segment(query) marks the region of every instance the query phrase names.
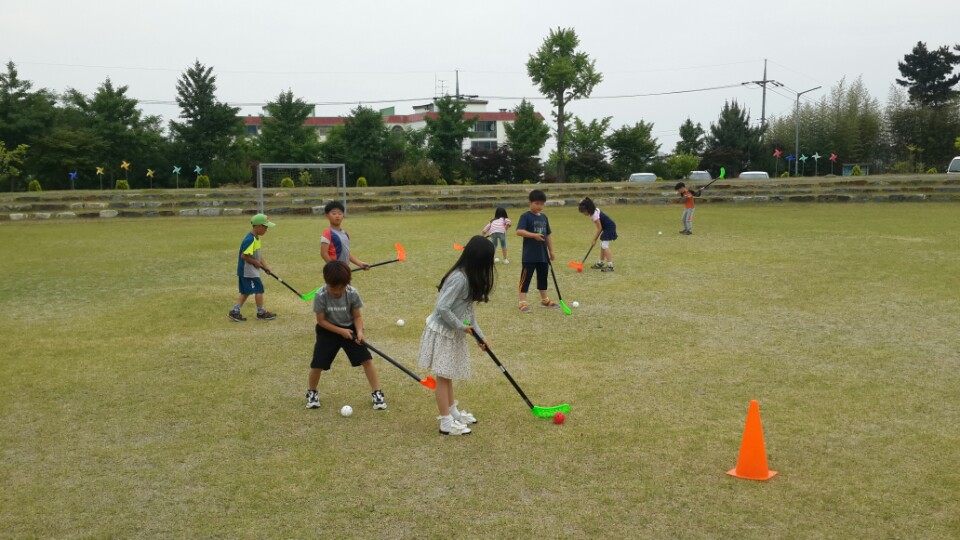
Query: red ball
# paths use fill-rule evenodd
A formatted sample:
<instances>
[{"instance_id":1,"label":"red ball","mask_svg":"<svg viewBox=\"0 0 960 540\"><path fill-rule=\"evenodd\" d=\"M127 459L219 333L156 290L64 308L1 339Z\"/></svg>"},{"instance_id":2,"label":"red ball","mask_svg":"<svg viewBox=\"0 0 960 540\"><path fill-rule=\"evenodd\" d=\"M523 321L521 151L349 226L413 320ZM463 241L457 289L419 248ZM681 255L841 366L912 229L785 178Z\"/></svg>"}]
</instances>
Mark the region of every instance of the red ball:
<instances>
[{"instance_id":1,"label":"red ball","mask_svg":"<svg viewBox=\"0 0 960 540\"><path fill-rule=\"evenodd\" d=\"M557 424L563 424L565 420L565 415L561 412L556 412L553 417L554 423Z\"/></svg>"}]
</instances>

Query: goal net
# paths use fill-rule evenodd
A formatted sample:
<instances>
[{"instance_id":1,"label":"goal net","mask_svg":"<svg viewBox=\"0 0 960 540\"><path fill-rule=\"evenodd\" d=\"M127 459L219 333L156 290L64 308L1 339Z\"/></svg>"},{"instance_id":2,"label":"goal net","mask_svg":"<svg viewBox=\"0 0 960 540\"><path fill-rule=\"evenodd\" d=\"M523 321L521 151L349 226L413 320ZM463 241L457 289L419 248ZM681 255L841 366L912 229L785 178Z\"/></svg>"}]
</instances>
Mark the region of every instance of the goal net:
<instances>
[{"instance_id":1,"label":"goal net","mask_svg":"<svg viewBox=\"0 0 960 540\"><path fill-rule=\"evenodd\" d=\"M326 164L310 163L306 164L288 163L262 163L258 165L257 183L259 194L259 212L266 212L264 192L276 191L291 184L295 187L325 188L330 190L330 196L341 201L346 209L347 205L346 175L344 164Z\"/></svg>"}]
</instances>

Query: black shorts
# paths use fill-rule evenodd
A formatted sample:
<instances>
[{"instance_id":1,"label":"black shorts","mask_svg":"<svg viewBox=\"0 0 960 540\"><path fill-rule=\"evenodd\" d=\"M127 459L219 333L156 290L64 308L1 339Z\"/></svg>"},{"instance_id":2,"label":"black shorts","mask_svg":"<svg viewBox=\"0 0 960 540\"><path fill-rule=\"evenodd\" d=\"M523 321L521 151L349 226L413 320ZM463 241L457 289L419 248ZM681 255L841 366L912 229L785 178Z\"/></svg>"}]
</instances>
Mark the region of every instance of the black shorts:
<instances>
[{"instance_id":1,"label":"black shorts","mask_svg":"<svg viewBox=\"0 0 960 540\"><path fill-rule=\"evenodd\" d=\"M537 290L547 290L547 274L549 270L549 266L547 262L537 263L528 263L524 262L522 265L522 270L519 288L520 293L527 293L533 277L534 271L536 272L537 280Z\"/></svg>"},{"instance_id":2,"label":"black shorts","mask_svg":"<svg viewBox=\"0 0 960 540\"><path fill-rule=\"evenodd\" d=\"M355 341L346 339L339 335L329 331L316 324L316 340L311 364L311 368L316 369L329 370L334 359L341 348L345 351L352 366L357 367L366 361L372 359L371 353L365 346L357 344ZM355 327L351 325L350 330L356 332Z\"/></svg>"}]
</instances>

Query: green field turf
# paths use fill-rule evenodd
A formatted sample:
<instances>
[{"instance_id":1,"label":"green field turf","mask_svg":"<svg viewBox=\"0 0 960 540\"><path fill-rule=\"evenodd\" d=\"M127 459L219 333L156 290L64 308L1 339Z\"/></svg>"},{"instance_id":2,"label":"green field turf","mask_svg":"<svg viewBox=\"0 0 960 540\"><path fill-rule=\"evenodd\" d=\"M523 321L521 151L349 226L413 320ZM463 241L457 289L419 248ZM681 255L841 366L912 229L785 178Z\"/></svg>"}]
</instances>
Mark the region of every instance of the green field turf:
<instances>
[{"instance_id":1,"label":"green field turf","mask_svg":"<svg viewBox=\"0 0 960 540\"><path fill-rule=\"evenodd\" d=\"M0 289L0 537L9 538L824 538L957 538L960 521L960 207L946 203L840 205L703 205L697 210L693 237L680 236L679 206L616 206L602 208L618 222L614 273L575 272L566 265L586 253L594 226L573 208L548 207L558 255L555 267L565 302L580 301L572 316L536 308L527 316L515 309L521 242L510 233L511 265L499 267L494 298L477 311L492 348L537 406L571 403L572 411L562 426L534 417L490 359L473 347L474 378L456 386L459 400L481 420L469 437L439 437L433 394L385 361L375 360L390 409L372 411L366 379L341 356L320 382L321 409L305 410L304 394L313 339L312 307L267 277L267 308L280 314L275 322L254 321L252 299L240 325L225 317L236 297L236 250L248 227L247 217L4 223ZM452 243L464 243L494 215L491 210L356 215L344 221L356 255L370 263L395 258L394 243L403 243L408 260L355 275L354 284L364 297L367 341L414 370L420 333L436 297L436 284L458 256ZM324 217L278 217L264 240L264 254L275 272L303 293L322 284L319 239ZM759 400L770 467L780 474L765 484L726 476L736 463L747 409L751 399ZM350 419L337 414L346 403L356 410Z\"/></svg>"}]
</instances>

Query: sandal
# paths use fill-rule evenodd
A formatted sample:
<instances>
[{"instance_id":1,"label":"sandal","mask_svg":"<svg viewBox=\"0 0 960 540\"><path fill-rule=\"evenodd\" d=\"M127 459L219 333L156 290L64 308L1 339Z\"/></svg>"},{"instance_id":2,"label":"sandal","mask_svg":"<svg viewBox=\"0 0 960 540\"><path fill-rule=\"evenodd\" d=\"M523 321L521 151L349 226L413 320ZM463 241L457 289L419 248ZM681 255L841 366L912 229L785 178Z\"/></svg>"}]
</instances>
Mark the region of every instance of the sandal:
<instances>
[{"instance_id":1,"label":"sandal","mask_svg":"<svg viewBox=\"0 0 960 540\"><path fill-rule=\"evenodd\" d=\"M541 302L540 307L545 308L556 308L560 307L558 304L549 299L546 300Z\"/></svg>"},{"instance_id":2,"label":"sandal","mask_svg":"<svg viewBox=\"0 0 960 540\"><path fill-rule=\"evenodd\" d=\"M523 313L530 313L531 309L530 308L526 302L520 302L519 307L520 312Z\"/></svg>"}]
</instances>

